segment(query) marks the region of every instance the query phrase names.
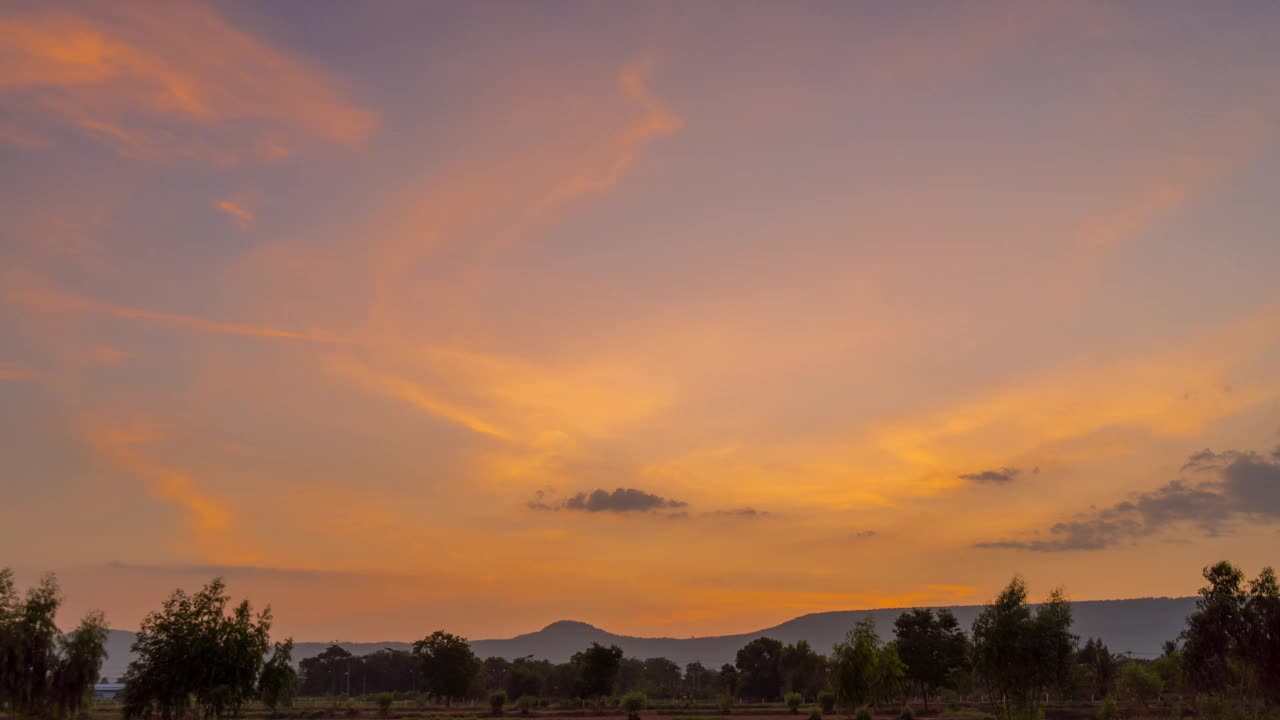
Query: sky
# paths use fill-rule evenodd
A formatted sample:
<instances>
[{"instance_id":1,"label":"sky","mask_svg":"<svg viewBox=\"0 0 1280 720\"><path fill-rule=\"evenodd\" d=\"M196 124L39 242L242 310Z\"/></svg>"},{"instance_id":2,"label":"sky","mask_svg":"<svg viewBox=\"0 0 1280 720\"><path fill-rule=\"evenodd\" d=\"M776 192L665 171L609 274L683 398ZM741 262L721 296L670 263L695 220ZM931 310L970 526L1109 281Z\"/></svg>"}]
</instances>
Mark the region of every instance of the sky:
<instances>
[{"instance_id":1,"label":"sky","mask_svg":"<svg viewBox=\"0 0 1280 720\"><path fill-rule=\"evenodd\" d=\"M625 634L682 636L751 631L818 610L985 603L1017 572L1038 597L1061 585L1074 600L1194 594L1202 567L1225 557L1254 575L1280 548L1280 106L1280 5L1272 2L848 3L703 2L53 3L9 0L0 7L0 555L27 582L56 571L70 618L99 607L114 627L133 628L171 592L225 576L232 594L274 608L276 631L303 640L413 640L441 627L473 638L506 637L570 618Z\"/></svg>"}]
</instances>

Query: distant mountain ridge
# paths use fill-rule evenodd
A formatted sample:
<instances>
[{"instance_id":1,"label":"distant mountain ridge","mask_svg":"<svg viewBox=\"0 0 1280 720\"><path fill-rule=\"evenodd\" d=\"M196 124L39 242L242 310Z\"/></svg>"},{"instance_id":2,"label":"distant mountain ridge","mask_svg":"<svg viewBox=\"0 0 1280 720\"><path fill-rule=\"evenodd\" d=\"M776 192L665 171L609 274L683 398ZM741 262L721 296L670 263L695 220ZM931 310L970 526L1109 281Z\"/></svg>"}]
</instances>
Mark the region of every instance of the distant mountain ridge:
<instances>
[{"instance_id":1,"label":"distant mountain ridge","mask_svg":"<svg viewBox=\"0 0 1280 720\"><path fill-rule=\"evenodd\" d=\"M885 608L868 610L836 611L808 614L765 629L742 634L684 638L619 636L584 622L563 620L555 622L538 631L509 638L471 641L474 652L481 657L497 656L509 659L528 656L560 663L594 642L619 645L627 656L669 658L682 666L695 660L711 668L733 662L738 649L754 638L767 636L789 644L804 639L824 655L856 622L872 616L882 637L891 638L894 619L908 608ZM1129 653L1137 657L1159 656L1163 642L1177 637L1195 606L1196 597L1166 598L1151 598L1071 602L1074 617L1073 632L1082 638L1100 637L1114 653ZM108 639L108 657L102 674L113 680L123 673L129 661L133 632L112 630ZM410 643L391 641L387 642L337 643L354 654L361 655L385 649L410 650ZM299 661L317 655L333 642L297 642L294 647L294 658ZM967 632L984 606L949 606ZM423 634L435 629L424 626Z\"/></svg>"}]
</instances>

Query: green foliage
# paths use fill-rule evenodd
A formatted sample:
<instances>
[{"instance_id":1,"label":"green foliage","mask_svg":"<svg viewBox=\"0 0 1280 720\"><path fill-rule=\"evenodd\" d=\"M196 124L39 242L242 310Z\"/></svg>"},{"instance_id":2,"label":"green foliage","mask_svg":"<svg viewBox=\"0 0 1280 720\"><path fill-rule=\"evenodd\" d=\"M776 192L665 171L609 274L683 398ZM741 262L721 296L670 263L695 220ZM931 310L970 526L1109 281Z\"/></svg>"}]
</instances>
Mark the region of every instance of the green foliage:
<instances>
[{"instance_id":1,"label":"green foliage","mask_svg":"<svg viewBox=\"0 0 1280 720\"><path fill-rule=\"evenodd\" d=\"M298 673L292 666L292 655L293 643L291 637L282 643L275 644L272 655L263 666L258 683L259 699L274 713L281 707L290 707L298 689Z\"/></svg>"},{"instance_id":2,"label":"green foliage","mask_svg":"<svg viewBox=\"0 0 1280 720\"><path fill-rule=\"evenodd\" d=\"M798 712L799 707L803 701L803 698L801 694L796 692L788 692L784 697L784 703L789 708L790 712L794 714Z\"/></svg>"},{"instance_id":3,"label":"green foliage","mask_svg":"<svg viewBox=\"0 0 1280 720\"><path fill-rule=\"evenodd\" d=\"M615 645L603 646L594 642L589 648L573 655L570 662L577 671L576 696L585 699L599 699L612 694L619 672L624 651Z\"/></svg>"},{"instance_id":4,"label":"green foliage","mask_svg":"<svg viewBox=\"0 0 1280 720\"><path fill-rule=\"evenodd\" d=\"M1107 695L1099 707L1097 715L1098 720L1119 720L1120 711L1118 702L1113 695Z\"/></svg>"},{"instance_id":5,"label":"green foliage","mask_svg":"<svg viewBox=\"0 0 1280 720\"><path fill-rule=\"evenodd\" d=\"M620 701L620 705L623 710L627 712L629 720L638 720L640 712L646 709L647 705L647 698L644 693L637 691L632 691L623 695Z\"/></svg>"},{"instance_id":6,"label":"green foliage","mask_svg":"<svg viewBox=\"0 0 1280 720\"><path fill-rule=\"evenodd\" d=\"M814 709L809 712L807 720L823 720L823 714L821 710L818 709Z\"/></svg>"},{"instance_id":7,"label":"green foliage","mask_svg":"<svg viewBox=\"0 0 1280 720\"><path fill-rule=\"evenodd\" d=\"M780 641L766 637L760 637L749 642L737 651L735 663L739 678L739 689L744 697L766 701L776 700L781 694L783 685L782 668L783 645Z\"/></svg>"},{"instance_id":8,"label":"green foliage","mask_svg":"<svg viewBox=\"0 0 1280 720\"><path fill-rule=\"evenodd\" d=\"M124 710L126 718L158 715L164 720L184 716L192 700L203 719L238 714L243 704L254 696L269 644L271 617L269 607L255 616L247 600L228 611L229 598L221 578L216 578L193 596L177 589L165 602L161 610L150 614L144 620L131 648L137 657L130 663L124 678Z\"/></svg>"},{"instance_id":9,"label":"green foliage","mask_svg":"<svg viewBox=\"0 0 1280 720\"><path fill-rule=\"evenodd\" d=\"M939 688L953 686L958 674L968 669L969 642L952 611L945 609L938 610L936 614L930 609L913 609L902 614L895 620L895 634L899 655L906 667L905 679L920 688L926 711L930 696Z\"/></svg>"},{"instance_id":10,"label":"green foliage","mask_svg":"<svg viewBox=\"0 0 1280 720\"><path fill-rule=\"evenodd\" d=\"M1207 584L1199 593L1196 612L1189 616L1183 634L1182 667L1191 686L1200 693L1227 693L1244 699L1247 704L1256 701L1280 705L1280 619L1280 587L1271 568L1264 568L1256 579L1245 585L1243 572L1229 562L1223 561L1204 569L1203 574Z\"/></svg>"},{"instance_id":11,"label":"green foliage","mask_svg":"<svg viewBox=\"0 0 1280 720\"><path fill-rule=\"evenodd\" d=\"M394 695L391 693L379 693L374 696L374 701L381 717L388 717L394 701Z\"/></svg>"},{"instance_id":12,"label":"green foliage","mask_svg":"<svg viewBox=\"0 0 1280 720\"><path fill-rule=\"evenodd\" d=\"M413 654L419 658L425 684L428 690L443 698L447 707L451 705L452 699L466 695L479 669L479 661L465 638L439 630L413 644Z\"/></svg>"},{"instance_id":13,"label":"green foliage","mask_svg":"<svg viewBox=\"0 0 1280 720\"><path fill-rule=\"evenodd\" d=\"M1117 691L1127 702L1134 702L1146 706L1158 700L1164 684L1162 679L1149 662L1130 661L1121 666L1117 683Z\"/></svg>"},{"instance_id":14,"label":"green foliage","mask_svg":"<svg viewBox=\"0 0 1280 720\"><path fill-rule=\"evenodd\" d=\"M1071 670L1070 682L1075 695L1081 699L1092 699L1112 694L1115 688L1116 670L1115 658L1104 643L1099 639L1091 638L1077 651Z\"/></svg>"},{"instance_id":15,"label":"green foliage","mask_svg":"<svg viewBox=\"0 0 1280 720\"><path fill-rule=\"evenodd\" d=\"M876 659L875 672L874 697L876 702L887 702L904 694L906 667L899 655L896 642L890 642L880 648Z\"/></svg>"},{"instance_id":16,"label":"green foliage","mask_svg":"<svg viewBox=\"0 0 1280 720\"><path fill-rule=\"evenodd\" d=\"M522 715L528 715L532 710L538 706L539 700L538 696L525 694L519 697L517 702L517 706Z\"/></svg>"},{"instance_id":17,"label":"green foliage","mask_svg":"<svg viewBox=\"0 0 1280 720\"><path fill-rule=\"evenodd\" d=\"M726 714L731 712L735 704L734 697L729 694L722 694L718 700L718 705L722 712L726 713Z\"/></svg>"},{"instance_id":18,"label":"green foliage","mask_svg":"<svg viewBox=\"0 0 1280 720\"><path fill-rule=\"evenodd\" d=\"M881 649L880 640L875 628L873 619L868 617L855 625L847 635L845 641L834 646L832 657L832 677L835 690L840 701L850 706L864 706L874 699L879 680L877 664Z\"/></svg>"},{"instance_id":19,"label":"green foliage","mask_svg":"<svg viewBox=\"0 0 1280 720\"><path fill-rule=\"evenodd\" d=\"M999 720L1039 720L1042 700L1048 690L1065 686L1070 675L1075 639L1070 632L1072 620L1070 605L1058 589L1033 613L1028 605L1026 587L1021 578L1015 577L992 604L984 609L973 624L973 650L974 670L984 685Z\"/></svg>"},{"instance_id":20,"label":"green foliage","mask_svg":"<svg viewBox=\"0 0 1280 720\"><path fill-rule=\"evenodd\" d=\"M508 697L505 691L500 690L490 693L488 700L492 713L496 715L501 715L506 704Z\"/></svg>"},{"instance_id":21,"label":"green foliage","mask_svg":"<svg viewBox=\"0 0 1280 720\"><path fill-rule=\"evenodd\" d=\"M915 716L914 712L910 706L904 705L902 709L899 714L899 720L914 720Z\"/></svg>"},{"instance_id":22,"label":"green foliage","mask_svg":"<svg viewBox=\"0 0 1280 720\"><path fill-rule=\"evenodd\" d=\"M861 705L856 710L855 715L855 720L873 720L873 713L869 705Z\"/></svg>"},{"instance_id":23,"label":"green foliage","mask_svg":"<svg viewBox=\"0 0 1280 720\"><path fill-rule=\"evenodd\" d=\"M813 697L824 687L828 668L826 658L816 652L807 641L801 640L782 648L781 663L781 673L784 689L799 693L804 696Z\"/></svg>"},{"instance_id":24,"label":"green foliage","mask_svg":"<svg viewBox=\"0 0 1280 720\"><path fill-rule=\"evenodd\" d=\"M818 693L817 698L818 703L823 713L830 713L834 712L837 697L835 693L829 690L824 690Z\"/></svg>"},{"instance_id":25,"label":"green foliage","mask_svg":"<svg viewBox=\"0 0 1280 720\"><path fill-rule=\"evenodd\" d=\"M80 709L92 685L98 678L105 653L107 631L104 616L96 612L88 614L72 632L62 635L56 624L56 614L63 601L55 576L46 575L37 586L29 589L23 598L19 597L11 568L0 568L0 707L8 706L16 716L47 716L72 714Z\"/></svg>"}]
</instances>

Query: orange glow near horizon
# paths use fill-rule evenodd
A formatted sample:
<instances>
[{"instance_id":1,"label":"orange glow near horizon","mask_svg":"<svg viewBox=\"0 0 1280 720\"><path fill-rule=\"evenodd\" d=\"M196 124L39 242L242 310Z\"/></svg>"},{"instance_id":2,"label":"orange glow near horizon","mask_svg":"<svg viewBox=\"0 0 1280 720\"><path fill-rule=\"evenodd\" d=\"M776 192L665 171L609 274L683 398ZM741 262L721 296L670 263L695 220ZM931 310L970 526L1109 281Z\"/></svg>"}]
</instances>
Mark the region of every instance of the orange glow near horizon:
<instances>
[{"instance_id":1,"label":"orange glow near horizon","mask_svg":"<svg viewBox=\"0 0 1280 720\"><path fill-rule=\"evenodd\" d=\"M629 635L707 635L756 630L811 611L984 602L1017 571L1036 589L1062 585L1077 600L1193 593L1199 567L1226 557L1250 569L1271 562L1280 516L1268 493L1230 478L1242 457L1262 469L1247 482L1280 483L1280 254L1273 217L1280 172L1275 6L1218 11L1211 31L1190 15L1054 2L907 12L905 7L609 6L371 5L316 7L193 2L9 4L0 13L0 546L23 578L58 571L72 615L93 606L130 629L170 591L225 574L232 591L273 607L279 630L300 639L405 640L441 626L474 638L509 636L570 618ZM1222 515L1206 516L1185 488L1221 495Z\"/></svg>"}]
</instances>

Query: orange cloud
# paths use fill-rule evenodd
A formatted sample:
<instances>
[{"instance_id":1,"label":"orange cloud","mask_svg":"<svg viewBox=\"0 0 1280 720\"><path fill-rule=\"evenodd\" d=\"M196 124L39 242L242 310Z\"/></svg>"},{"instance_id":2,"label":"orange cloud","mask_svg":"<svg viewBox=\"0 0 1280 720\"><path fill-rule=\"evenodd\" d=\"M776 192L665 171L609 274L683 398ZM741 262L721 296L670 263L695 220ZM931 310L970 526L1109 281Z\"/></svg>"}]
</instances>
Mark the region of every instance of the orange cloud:
<instances>
[{"instance_id":1,"label":"orange cloud","mask_svg":"<svg viewBox=\"0 0 1280 720\"><path fill-rule=\"evenodd\" d=\"M33 127L40 127L51 117L69 127L80 127L104 136L124 154L157 158L198 157L226 164L244 156L278 157L297 134L344 143L359 142L376 124L375 116L345 99L330 78L237 28L207 6L193 2L175 2L152 6L93 4L73 11L43 6L24 12L15 8L0 16L0 94L37 110L22 116Z\"/></svg>"},{"instance_id":2,"label":"orange cloud","mask_svg":"<svg viewBox=\"0 0 1280 720\"><path fill-rule=\"evenodd\" d=\"M222 199L213 204L215 208L231 216L235 221L240 230L244 231L248 229L249 224L254 220L254 216L251 211L239 204L228 199Z\"/></svg>"},{"instance_id":3,"label":"orange cloud","mask_svg":"<svg viewBox=\"0 0 1280 720\"><path fill-rule=\"evenodd\" d=\"M21 364L14 362L5 362L0 364L0 381L15 382L25 382L33 378L33 373Z\"/></svg>"},{"instance_id":4,"label":"orange cloud","mask_svg":"<svg viewBox=\"0 0 1280 720\"><path fill-rule=\"evenodd\" d=\"M213 496L201 490L190 475L153 462L137 450L138 446L163 439L164 435L153 423L121 424L91 428L85 435L86 442L100 455L125 470L147 480L154 497L174 503L187 511L189 526L196 531L225 530L231 526L232 516L229 510Z\"/></svg>"}]
</instances>

